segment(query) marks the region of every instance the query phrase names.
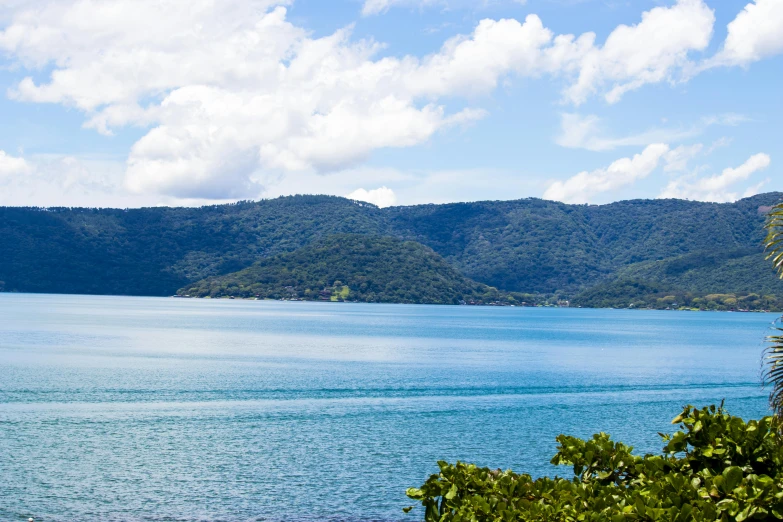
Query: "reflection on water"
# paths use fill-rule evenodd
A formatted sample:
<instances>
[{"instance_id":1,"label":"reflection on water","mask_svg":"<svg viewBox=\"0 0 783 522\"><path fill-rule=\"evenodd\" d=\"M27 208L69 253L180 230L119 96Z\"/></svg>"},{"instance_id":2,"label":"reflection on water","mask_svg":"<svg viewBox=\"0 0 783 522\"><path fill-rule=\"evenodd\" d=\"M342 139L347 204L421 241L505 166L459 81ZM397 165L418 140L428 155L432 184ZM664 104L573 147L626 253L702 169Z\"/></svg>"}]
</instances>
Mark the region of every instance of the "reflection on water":
<instances>
[{"instance_id":1,"label":"reflection on water","mask_svg":"<svg viewBox=\"0 0 783 522\"><path fill-rule=\"evenodd\" d=\"M764 393L758 385L762 340L775 314L758 314L301 303L0 294L0 519L71 520L93 518L104 520L306 520L416 520L417 514L403 515L405 487L419 485L435 468L437 459L460 460L542 474L558 472L548 464L559 432L585 436L604 430L646 452L661 448L656 432L672 430L669 421L686 402L701 405L725 400L732 413L756 417L766 412Z\"/></svg>"}]
</instances>

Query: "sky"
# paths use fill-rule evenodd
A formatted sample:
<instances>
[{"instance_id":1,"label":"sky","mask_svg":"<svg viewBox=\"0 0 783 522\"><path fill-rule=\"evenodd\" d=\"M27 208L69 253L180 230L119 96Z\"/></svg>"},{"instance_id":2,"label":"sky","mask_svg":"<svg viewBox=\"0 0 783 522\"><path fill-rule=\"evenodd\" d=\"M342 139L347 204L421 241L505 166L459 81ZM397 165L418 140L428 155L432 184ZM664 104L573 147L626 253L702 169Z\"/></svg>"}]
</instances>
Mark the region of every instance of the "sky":
<instances>
[{"instance_id":1,"label":"sky","mask_svg":"<svg viewBox=\"0 0 783 522\"><path fill-rule=\"evenodd\" d=\"M783 94L783 0L166 0L0 0L0 205L118 207L198 205L300 194L333 194L385 206L538 197L570 203L598 204L634 198L676 198L723 202L783 188Z\"/></svg>"}]
</instances>

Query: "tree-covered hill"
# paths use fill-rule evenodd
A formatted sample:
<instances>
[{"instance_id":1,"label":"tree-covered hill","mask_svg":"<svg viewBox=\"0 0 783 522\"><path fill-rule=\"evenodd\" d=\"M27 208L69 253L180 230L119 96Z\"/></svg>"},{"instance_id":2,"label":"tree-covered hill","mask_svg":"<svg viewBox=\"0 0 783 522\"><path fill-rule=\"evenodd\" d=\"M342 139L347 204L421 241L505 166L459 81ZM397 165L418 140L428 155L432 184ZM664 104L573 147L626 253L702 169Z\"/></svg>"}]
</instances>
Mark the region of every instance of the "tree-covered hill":
<instances>
[{"instance_id":1,"label":"tree-covered hill","mask_svg":"<svg viewBox=\"0 0 783 522\"><path fill-rule=\"evenodd\" d=\"M660 261L637 263L619 270L616 278L653 281L668 287L693 292L716 293L720 292L741 293L759 292L765 294L774 294L783 296L783 280L779 279L769 268L769 262L754 249L739 249L734 251L718 252L696 252Z\"/></svg>"},{"instance_id":2,"label":"tree-covered hill","mask_svg":"<svg viewBox=\"0 0 783 522\"><path fill-rule=\"evenodd\" d=\"M649 261L633 264L618 270L611 280L593 286L574 297L574 304L587 307L628 307L663 308L682 307L719 310L783 310L783 282L769 268L769 262L756 249L744 248L731 251L715 252L708 251L691 253L659 261Z\"/></svg>"},{"instance_id":3,"label":"tree-covered hill","mask_svg":"<svg viewBox=\"0 0 783 522\"><path fill-rule=\"evenodd\" d=\"M503 299L504 303L521 304L525 296L504 294L486 285L469 280L432 250L418 243L390 237L352 234L340 234L319 240L295 251L266 258L239 272L207 279L184 287L177 293L194 297L231 297L372 302L444 304L458 304L462 302L489 303Z\"/></svg>"},{"instance_id":4,"label":"tree-covered hill","mask_svg":"<svg viewBox=\"0 0 783 522\"><path fill-rule=\"evenodd\" d=\"M549 293L559 291L573 293L610 278L618 270L633 263L661 260L693 252L710 251L729 251L744 248L762 252L764 209L781 200L782 193L769 193L727 204L720 204L678 200L635 200L602 205L571 205L535 199L501 202L486 202L415 206L385 209L394 230L431 247L471 278L502 289Z\"/></svg>"},{"instance_id":5,"label":"tree-covered hill","mask_svg":"<svg viewBox=\"0 0 783 522\"><path fill-rule=\"evenodd\" d=\"M320 237L336 233L382 233L383 221L377 208L327 196L307 196L195 208L91 209L54 208L50 209L0 207L0 281L4 281L6 291L137 295L170 295L183 285L213 275L229 273L248 266L261 257L294 250Z\"/></svg>"},{"instance_id":6,"label":"tree-covered hill","mask_svg":"<svg viewBox=\"0 0 783 522\"><path fill-rule=\"evenodd\" d=\"M769 193L727 204L671 200L636 200L603 205L570 205L537 199L384 208L330 196L294 196L261 201L193 208L93 209L0 207L0 286L7 291L147 295L169 295L192 282L246 268L260 259L295 250L333 234L359 234L392 236L425 244L470 279L507 291L553 293L571 296L596 285L616 280L621 269L641 270L639 263L662 261L704 251L731 252L741 249L760 258L764 209L781 200L782 193ZM754 263L743 274L726 264L723 278L731 284L762 279L762 270Z\"/></svg>"}]
</instances>

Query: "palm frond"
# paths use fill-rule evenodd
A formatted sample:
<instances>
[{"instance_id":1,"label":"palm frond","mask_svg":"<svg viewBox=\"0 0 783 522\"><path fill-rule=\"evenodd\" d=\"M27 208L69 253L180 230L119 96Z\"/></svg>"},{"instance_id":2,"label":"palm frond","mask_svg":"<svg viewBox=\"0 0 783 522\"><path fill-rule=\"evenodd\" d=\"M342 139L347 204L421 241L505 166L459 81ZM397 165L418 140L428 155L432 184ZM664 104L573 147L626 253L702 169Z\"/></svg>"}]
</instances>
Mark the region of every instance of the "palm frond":
<instances>
[{"instance_id":1,"label":"palm frond","mask_svg":"<svg viewBox=\"0 0 783 522\"><path fill-rule=\"evenodd\" d=\"M777 326L775 330L778 334L767 337L768 344L765 348L763 356L764 365L763 376L762 375L764 385L771 387L769 399L771 408L777 416L783 417L783 328Z\"/></svg>"},{"instance_id":2,"label":"palm frond","mask_svg":"<svg viewBox=\"0 0 783 522\"><path fill-rule=\"evenodd\" d=\"M781 278L783 278L783 202L772 208L768 215L767 223L765 226L768 232L765 242L765 250L768 252L767 259L772 261L773 266Z\"/></svg>"},{"instance_id":3,"label":"palm frond","mask_svg":"<svg viewBox=\"0 0 783 522\"><path fill-rule=\"evenodd\" d=\"M769 399L771 407L778 417L783 417L783 328L775 327L777 334L768 337L768 344L764 351L764 363L763 380L764 384L770 386L771 390ZM768 232L765 243L765 248L768 253L767 259L771 260L774 268L781 278L783 278L783 202L772 208L768 215L766 228Z\"/></svg>"}]
</instances>

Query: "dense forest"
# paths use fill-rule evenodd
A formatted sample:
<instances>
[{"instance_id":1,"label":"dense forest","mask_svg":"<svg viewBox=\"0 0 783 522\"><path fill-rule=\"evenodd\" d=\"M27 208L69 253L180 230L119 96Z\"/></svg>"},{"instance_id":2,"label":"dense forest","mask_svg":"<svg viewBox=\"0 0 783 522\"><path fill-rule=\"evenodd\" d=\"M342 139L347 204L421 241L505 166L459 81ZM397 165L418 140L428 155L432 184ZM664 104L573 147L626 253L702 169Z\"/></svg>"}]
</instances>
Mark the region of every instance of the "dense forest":
<instances>
[{"instance_id":1,"label":"dense forest","mask_svg":"<svg viewBox=\"0 0 783 522\"><path fill-rule=\"evenodd\" d=\"M665 286L659 283L635 280L618 280L606 283L602 283L590 288L574 297L572 302L574 306L595 308L680 309L729 311L783 311L783 294L756 293L752 292L718 293L709 293L702 291L691 291L672 286Z\"/></svg>"},{"instance_id":2,"label":"dense forest","mask_svg":"<svg viewBox=\"0 0 783 522\"><path fill-rule=\"evenodd\" d=\"M659 261L651 261L633 264L617 271L611 280L593 286L575 296L572 301L575 305L587 307L644 308L669 309L689 308L703 310L783 310L783 283L769 267L769 262L755 249L745 248L721 252L696 252Z\"/></svg>"},{"instance_id":3,"label":"dense forest","mask_svg":"<svg viewBox=\"0 0 783 522\"><path fill-rule=\"evenodd\" d=\"M293 196L261 201L193 208L103 209L2 207L0 211L0 277L4 291L138 295L169 295L202 279L233 273L278 254L289 253L339 233L394 237L427 246L468 279L505 291L569 298L627 280L652 285L664 293L674 290L699 294L734 294L783 295L783 285L764 267L761 243L766 209L782 199L782 193L767 193L727 204L674 200L634 200L602 205L571 205L532 198L513 201L463 203L385 208L331 196Z\"/></svg>"},{"instance_id":4,"label":"dense forest","mask_svg":"<svg viewBox=\"0 0 783 522\"><path fill-rule=\"evenodd\" d=\"M501 292L494 288L469 280L431 249L420 244L391 237L351 234L341 234L331 236L290 253L281 254L260 260L250 267L229 275L213 277L181 289L178 295L196 297L229 297L368 302L445 304L489 304L501 302L505 304L526 304L533 296Z\"/></svg>"}]
</instances>

